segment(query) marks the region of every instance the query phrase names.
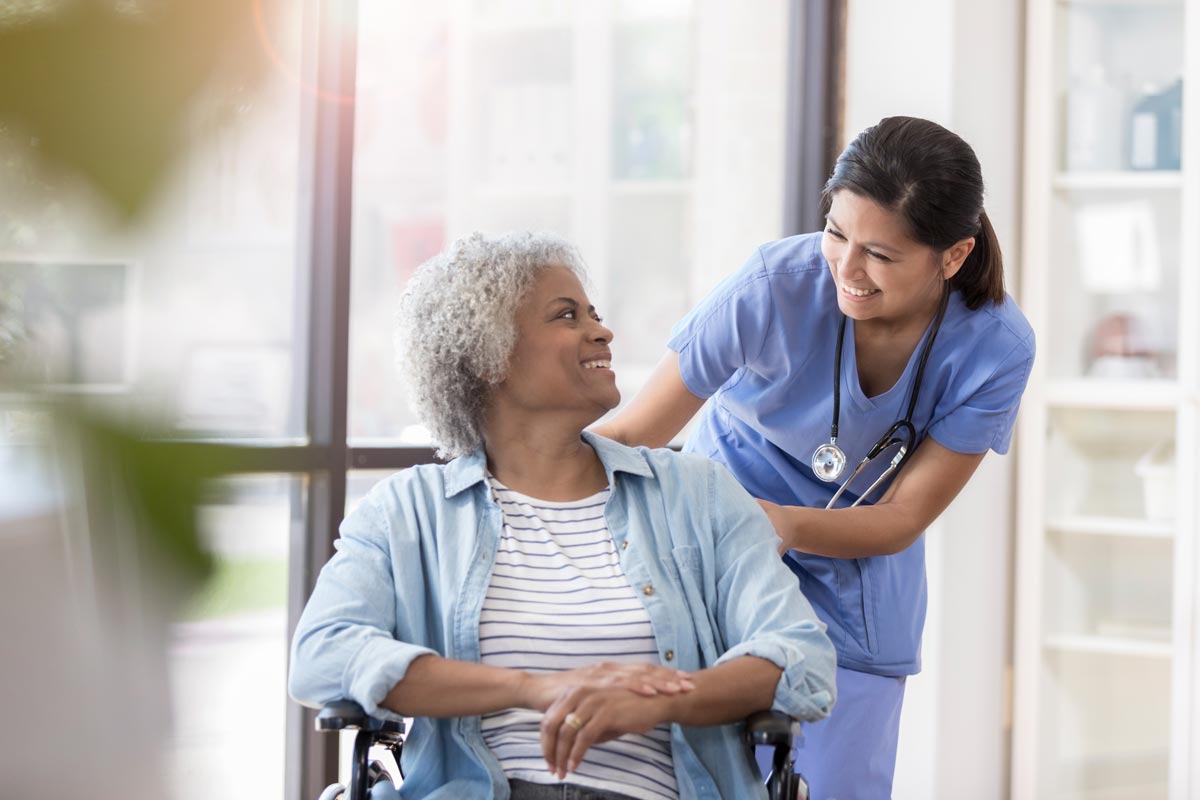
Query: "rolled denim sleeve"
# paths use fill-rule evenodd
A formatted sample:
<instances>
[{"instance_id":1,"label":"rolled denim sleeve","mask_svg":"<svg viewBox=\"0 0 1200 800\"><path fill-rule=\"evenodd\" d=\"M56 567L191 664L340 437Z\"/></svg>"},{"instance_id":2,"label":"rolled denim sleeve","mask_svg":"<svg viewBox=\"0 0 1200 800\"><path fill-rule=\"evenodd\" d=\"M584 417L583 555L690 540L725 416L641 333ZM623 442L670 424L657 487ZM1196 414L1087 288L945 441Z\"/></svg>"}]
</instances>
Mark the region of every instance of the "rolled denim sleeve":
<instances>
[{"instance_id":1,"label":"rolled denim sleeve","mask_svg":"<svg viewBox=\"0 0 1200 800\"><path fill-rule=\"evenodd\" d=\"M402 600L397 595L388 519L368 497L342 523L334 557L322 568L313 592L301 616L292 643L288 693L300 703L316 707L341 698L357 701L371 716L397 719L401 717L379 706L390 690L404 678L411 663L419 656L437 653L432 648L399 640L397 636L397 603L404 602L404 617L423 616L422 608L407 608L424 604L422 591L408 592Z\"/></svg>"},{"instance_id":2,"label":"rolled denim sleeve","mask_svg":"<svg viewBox=\"0 0 1200 800\"><path fill-rule=\"evenodd\" d=\"M828 716L836 697L836 653L823 624L799 589L798 582L777 553L780 542L764 511L721 464L711 463L710 499L716 539L717 620L728 648L717 663L748 655L768 660L782 670L771 708L808 722Z\"/></svg>"}]
</instances>

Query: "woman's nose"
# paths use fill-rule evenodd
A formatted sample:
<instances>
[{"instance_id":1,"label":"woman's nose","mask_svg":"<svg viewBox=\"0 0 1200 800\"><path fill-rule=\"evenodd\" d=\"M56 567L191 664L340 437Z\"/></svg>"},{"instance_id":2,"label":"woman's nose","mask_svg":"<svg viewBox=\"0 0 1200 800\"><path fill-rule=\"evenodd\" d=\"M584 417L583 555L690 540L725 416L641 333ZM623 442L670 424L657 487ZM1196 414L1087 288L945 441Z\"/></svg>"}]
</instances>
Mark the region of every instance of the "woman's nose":
<instances>
[{"instance_id":1,"label":"woman's nose","mask_svg":"<svg viewBox=\"0 0 1200 800\"><path fill-rule=\"evenodd\" d=\"M611 342L614 337L613 331L602 323L596 320L594 329L592 332L592 340L598 342L606 344Z\"/></svg>"},{"instance_id":2,"label":"woman's nose","mask_svg":"<svg viewBox=\"0 0 1200 800\"><path fill-rule=\"evenodd\" d=\"M846 278L854 278L861 275L863 264L863 256L851 248L846 248L838 262L837 269L839 277Z\"/></svg>"}]
</instances>

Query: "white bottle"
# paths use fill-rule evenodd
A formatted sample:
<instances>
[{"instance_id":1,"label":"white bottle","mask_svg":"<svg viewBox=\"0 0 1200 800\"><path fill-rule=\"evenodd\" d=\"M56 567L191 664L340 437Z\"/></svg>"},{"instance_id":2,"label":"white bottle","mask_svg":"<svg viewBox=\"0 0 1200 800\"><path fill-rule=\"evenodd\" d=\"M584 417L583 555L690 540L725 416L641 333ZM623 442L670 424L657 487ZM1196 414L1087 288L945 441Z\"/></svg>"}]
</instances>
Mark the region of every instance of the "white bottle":
<instances>
[{"instance_id":1,"label":"white bottle","mask_svg":"<svg viewBox=\"0 0 1200 800\"><path fill-rule=\"evenodd\" d=\"M1153 102L1158 91L1157 87L1150 83L1142 87L1142 99L1134 106L1130 118L1130 168L1137 170L1152 170L1159 167L1158 145L1160 136L1159 125L1159 116Z\"/></svg>"},{"instance_id":2,"label":"white bottle","mask_svg":"<svg viewBox=\"0 0 1200 800\"><path fill-rule=\"evenodd\" d=\"M1094 64L1084 76L1077 76L1068 90L1066 102L1065 168L1070 171L1118 170L1122 167L1124 148L1123 143L1124 95L1121 89L1109 80L1102 65Z\"/></svg>"}]
</instances>

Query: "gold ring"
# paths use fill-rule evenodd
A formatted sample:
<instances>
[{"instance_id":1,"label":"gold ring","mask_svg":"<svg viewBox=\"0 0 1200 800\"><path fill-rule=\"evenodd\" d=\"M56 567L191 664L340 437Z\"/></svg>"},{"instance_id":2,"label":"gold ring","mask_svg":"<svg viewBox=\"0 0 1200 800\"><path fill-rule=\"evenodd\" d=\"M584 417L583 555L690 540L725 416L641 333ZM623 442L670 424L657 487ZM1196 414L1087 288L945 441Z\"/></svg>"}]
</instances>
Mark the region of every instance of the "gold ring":
<instances>
[{"instance_id":1,"label":"gold ring","mask_svg":"<svg viewBox=\"0 0 1200 800\"><path fill-rule=\"evenodd\" d=\"M564 720L564 724L568 725L578 731L586 724L575 714L572 712L567 714Z\"/></svg>"}]
</instances>

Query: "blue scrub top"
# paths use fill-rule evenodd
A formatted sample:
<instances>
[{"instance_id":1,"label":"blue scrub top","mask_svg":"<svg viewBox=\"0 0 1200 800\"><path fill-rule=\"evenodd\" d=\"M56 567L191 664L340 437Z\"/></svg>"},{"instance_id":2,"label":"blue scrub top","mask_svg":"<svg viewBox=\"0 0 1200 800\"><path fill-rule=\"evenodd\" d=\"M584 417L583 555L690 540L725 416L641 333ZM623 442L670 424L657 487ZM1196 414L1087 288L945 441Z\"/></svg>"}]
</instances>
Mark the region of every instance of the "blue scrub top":
<instances>
[{"instance_id":1,"label":"blue scrub top","mask_svg":"<svg viewBox=\"0 0 1200 800\"><path fill-rule=\"evenodd\" d=\"M753 495L781 504L824 508L839 484L817 480L809 467L813 450L830 439L833 363L840 317L835 283L820 248L822 234L818 232L767 243L674 327L668 346L678 354L681 377L692 394L709 399L685 448L724 463ZM1032 329L1010 296L1003 304L967 309L959 292L953 292L927 364L913 422L920 437L931 436L949 450L971 454L1008 451L1018 406L1032 367L1035 347ZM839 560L792 551L787 558L804 592L828 627L842 667L888 676L915 674L920 668L920 643L927 601L923 534L910 548L896 555ZM847 476L875 442L893 423L903 418L924 340L916 346L902 377L884 394L867 398L858 382L852 320L848 320L841 373L841 416L838 442L848 456ZM838 502L847 505L883 471L887 459L879 458ZM887 486L881 486L865 503L880 498Z\"/></svg>"}]
</instances>

